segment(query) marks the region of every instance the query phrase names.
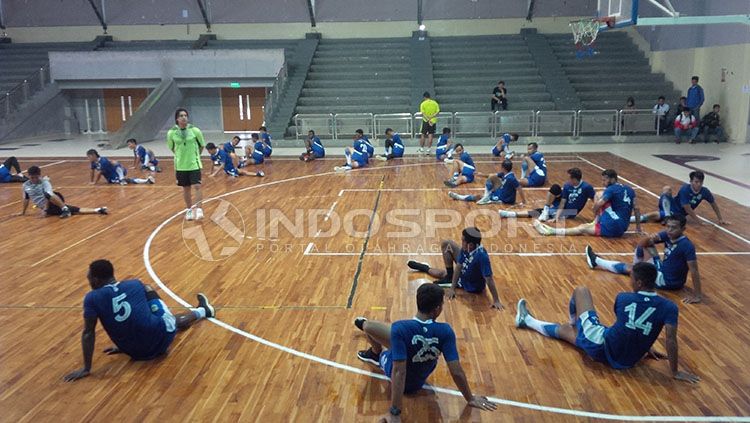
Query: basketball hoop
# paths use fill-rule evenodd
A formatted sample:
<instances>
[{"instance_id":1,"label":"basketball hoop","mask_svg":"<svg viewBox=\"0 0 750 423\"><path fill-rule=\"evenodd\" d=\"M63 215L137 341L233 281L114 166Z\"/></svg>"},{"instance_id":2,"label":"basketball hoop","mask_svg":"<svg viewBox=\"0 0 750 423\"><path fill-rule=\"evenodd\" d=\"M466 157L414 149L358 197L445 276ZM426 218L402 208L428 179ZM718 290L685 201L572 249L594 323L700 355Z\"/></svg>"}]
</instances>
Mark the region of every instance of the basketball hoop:
<instances>
[{"instance_id":1,"label":"basketball hoop","mask_svg":"<svg viewBox=\"0 0 750 423\"><path fill-rule=\"evenodd\" d=\"M596 39L601 26L604 24L609 28L613 28L615 24L615 17L604 17L602 18L593 18L571 21L569 24L573 33L575 43L577 50L576 57L580 59L586 56L591 56L596 53L593 45Z\"/></svg>"}]
</instances>

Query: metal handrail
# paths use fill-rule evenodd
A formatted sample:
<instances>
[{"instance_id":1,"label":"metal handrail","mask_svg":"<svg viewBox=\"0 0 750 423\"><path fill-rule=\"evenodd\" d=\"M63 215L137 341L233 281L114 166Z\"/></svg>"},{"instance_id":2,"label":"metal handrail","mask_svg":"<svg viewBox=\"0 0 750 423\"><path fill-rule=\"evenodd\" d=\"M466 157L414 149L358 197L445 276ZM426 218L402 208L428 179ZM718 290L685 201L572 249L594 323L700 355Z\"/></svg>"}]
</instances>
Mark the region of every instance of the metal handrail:
<instances>
[{"instance_id":1,"label":"metal handrail","mask_svg":"<svg viewBox=\"0 0 750 423\"><path fill-rule=\"evenodd\" d=\"M49 64L46 64L29 75L20 83L5 93L0 98L0 119L6 118L19 109L21 105L38 92L45 88L50 83Z\"/></svg>"},{"instance_id":2,"label":"metal handrail","mask_svg":"<svg viewBox=\"0 0 750 423\"><path fill-rule=\"evenodd\" d=\"M325 119L326 123L325 126L327 130L327 134L321 131L320 127L310 128L316 131L316 135L323 137L328 134L330 134L331 138L335 140L335 118L334 114L331 113L327 114L296 114L293 118L295 125L295 139L304 139L307 135L308 128L303 128L302 123L307 119Z\"/></svg>"},{"instance_id":3,"label":"metal handrail","mask_svg":"<svg viewBox=\"0 0 750 423\"><path fill-rule=\"evenodd\" d=\"M576 112L577 130L575 136L579 136L583 133L598 133L618 135L619 125L619 111L614 109L603 109L599 110L579 110ZM605 122L608 124L607 128L589 130L585 124L586 120L583 118L588 117L592 118L597 116L601 116L607 118L611 118L612 122Z\"/></svg>"},{"instance_id":4,"label":"metal handrail","mask_svg":"<svg viewBox=\"0 0 750 423\"><path fill-rule=\"evenodd\" d=\"M277 111L280 97L286 85L288 74L286 61L284 61L281 68L279 70L273 84L266 97L264 107L264 118L266 122L270 121L274 116Z\"/></svg>"},{"instance_id":5,"label":"metal handrail","mask_svg":"<svg viewBox=\"0 0 750 423\"><path fill-rule=\"evenodd\" d=\"M397 131L398 127L393 129L405 136L407 135L412 139L414 136L414 121L412 113L390 113L388 114L376 114L373 116L374 126L374 138L377 139L382 134L384 134L385 128L396 125L383 125L382 120L395 121L405 121L406 125L405 131Z\"/></svg>"}]
</instances>

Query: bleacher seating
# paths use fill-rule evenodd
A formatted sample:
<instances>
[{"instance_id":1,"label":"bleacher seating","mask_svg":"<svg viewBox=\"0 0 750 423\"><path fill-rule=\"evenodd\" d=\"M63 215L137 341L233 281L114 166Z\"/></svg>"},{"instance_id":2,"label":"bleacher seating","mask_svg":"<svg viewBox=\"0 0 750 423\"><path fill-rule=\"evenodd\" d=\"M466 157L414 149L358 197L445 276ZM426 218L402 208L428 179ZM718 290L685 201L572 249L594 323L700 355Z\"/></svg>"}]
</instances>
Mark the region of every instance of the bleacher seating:
<instances>
[{"instance_id":1,"label":"bleacher seating","mask_svg":"<svg viewBox=\"0 0 750 423\"><path fill-rule=\"evenodd\" d=\"M0 93L5 93L22 83L24 79L31 75L49 63L48 54L51 51L66 51L87 49L90 43L27 43L23 44L5 43L0 43L0 68L2 71L0 74Z\"/></svg>"}]
</instances>

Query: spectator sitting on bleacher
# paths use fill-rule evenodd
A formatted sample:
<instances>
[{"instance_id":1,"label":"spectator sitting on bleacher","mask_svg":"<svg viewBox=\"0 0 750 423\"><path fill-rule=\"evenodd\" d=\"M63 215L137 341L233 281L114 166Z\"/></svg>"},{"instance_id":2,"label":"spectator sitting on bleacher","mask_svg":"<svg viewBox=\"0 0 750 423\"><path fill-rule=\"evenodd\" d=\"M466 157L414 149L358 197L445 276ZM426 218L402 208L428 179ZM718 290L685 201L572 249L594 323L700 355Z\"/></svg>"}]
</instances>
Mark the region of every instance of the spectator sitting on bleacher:
<instances>
[{"instance_id":1,"label":"spectator sitting on bleacher","mask_svg":"<svg viewBox=\"0 0 750 423\"><path fill-rule=\"evenodd\" d=\"M669 104L665 103L665 97L660 95L657 101L657 104L654 105L652 113L656 115L655 124L655 129L658 128L661 135L667 132L668 128L667 116L670 110Z\"/></svg>"},{"instance_id":2,"label":"spectator sitting on bleacher","mask_svg":"<svg viewBox=\"0 0 750 423\"><path fill-rule=\"evenodd\" d=\"M690 143L693 143L698 133L697 121L689 108L684 108L681 114L677 116L674 123L675 142L680 145L682 136L688 136Z\"/></svg>"},{"instance_id":3,"label":"spectator sitting on bleacher","mask_svg":"<svg viewBox=\"0 0 750 423\"><path fill-rule=\"evenodd\" d=\"M720 113L720 104L714 104L712 112L705 115L701 121L700 125L701 131L703 135L704 143L708 143L711 136L714 135L716 144L723 140L724 136L723 129L721 126L719 111Z\"/></svg>"},{"instance_id":4,"label":"spectator sitting on bleacher","mask_svg":"<svg viewBox=\"0 0 750 423\"><path fill-rule=\"evenodd\" d=\"M501 80L493 90L491 104L491 111L500 110L507 110L508 103L507 100L507 90L505 87L505 83Z\"/></svg>"},{"instance_id":5,"label":"spectator sitting on bleacher","mask_svg":"<svg viewBox=\"0 0 750 423\"><path fill-rule=\"evenodd\" d=\"M622 110L622 116L621 123L622 129L628 128L631 132L635 132L632 115L636 109L634 97L631 96L627 98L625 107Z\"/></svg>"}]
</instances>

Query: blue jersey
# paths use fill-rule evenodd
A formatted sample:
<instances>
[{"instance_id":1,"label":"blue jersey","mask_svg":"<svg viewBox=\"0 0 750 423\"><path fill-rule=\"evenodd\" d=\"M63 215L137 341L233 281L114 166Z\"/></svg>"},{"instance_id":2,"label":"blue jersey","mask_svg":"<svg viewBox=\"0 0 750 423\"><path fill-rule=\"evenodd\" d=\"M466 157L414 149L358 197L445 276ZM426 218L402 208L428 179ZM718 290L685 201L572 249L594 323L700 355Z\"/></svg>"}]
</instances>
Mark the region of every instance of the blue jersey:
<instances>
[{"instance_id":1,"label":"blue jersey","mask_svg":"<svg viewBox=\"0 0 750 423\"><path fill-rule=\"evenodd\" d=\"M266 147L262 141L259 140L254 143L254 150L252 154L252 158L257 162L255 163L262 163L264 160L265 155L266 157L266 150L265 152Z\"/></svg>"},{"instance_id":2,"label":"blue jersey","mask_svg":"<svg viewBox=\"0 0 750 423\"><path fill-rule=\"evenodd\" d=\"M665 193L660 196L658 205L659 209L660 219L670 216L685 215L684 209L681 207L677 198Z\"/></svg>"},{"instance_id":3,"label":"blue jersey","mask_svg":"<svg viewBox=\"0 0 750 423\"><path fill-rule=\"evenodd\" d=\"M366 152L368 156L369 157L370 157L374 156L374 152L375 150L373 145L367 136L363 136L361 139L363 143L366 148Z\"/></svg>"},{"instance_id":4,"label":"blue jersey","mask_svg":"<svg viewBox=\"0 0 750 423\"><path fill-rule=\"evenodd\" d=\"M508 152L509 151L509 147L511 140L512 139L510 134L506 133L500 137L501 145L500 149L498 149L497 145L493 146L492 150L492 154L495 156L500 156L501 152L504 151Z\"/></svg>"},{"instance_id":5,"label":"blue jersey","mask_svg":"<svg viewBox=\"0 0 750 423\"><path fill-rule=\"evenodd\" d=\"M272 147L272 139L271 135L267 132L264 132L260 133L260 139L270 147Z\"/></svg>"},{"instance_id":6,"label":"blue jersey","mask_svg":"<svg viewBox=\"0 0 750 423\"><path fill-rule=\"evenodd\" d=\"M660 266L660 270L662 273L666 284L665 288L672 289L679 289L686 283L688 272L688 262L697 260L695 248L692 242L684 235L673 241L668 236L666 231L663 231L658 234L659 242L665 244L664 258Z\"/></svg>"},{"instance_id":7,"label":"blue jersey","mask_svg":"<svg viewBox=\"0 0 750 423\"><path fill-rule=\"evenodd\" d=\"M443 134L438 138L438 140L436 148L438 150L446 150L451 135Z\"/></svg>"},{"instance_id":8,"label":"blue jersey","mask_svg":"<svg viewBox=\"0 0 750 423\"><path fill-rule=\"evenodd\" d=\"M133 358L143 360L150 359L164 352L166 348L164 344L168 339L170 343L176 328L167 328L164 320L153 312L146 295L145 286L138 280L127 280L114 284L110 284L91 291L84 298L84 318L98 318L110 338L119 349Z\"/></svg>"},{"instance_id":9,"label":"blue jersey","mask_svg":"<svg viewBox=\"0 0 750 423\"><path fill-rule=\"evenodd\" d=\"M517 190L519 186L519 183L512 171L507 173L498 173L497 175L501 180L501 185L499 188L492 192L491 197L493 201L500 201L505 204L515 204Z\"/></svg>"},{"instance_id":10,"label":"blue jersey","mask_svg":"<svg viewBox=\"0 0 750 423\"><path fill-rule=\"evenodd\" d=\"M405 144L401 138L399 133L394 133L392 137L392 140L394 144L393 149L396 150L400 150L400 151L402 155L405 148Z\"/></svg>"},{"instance_id":11,"label":"blue jersey","mask_svg":"<svg viewBox=\"0 0 750 423\"><path fill-rule=\"evenodd\" d=\"M694 209L704 200L712 204L715 202L714 198L710 190L705 187L701 187L701 189L698 193L694 193L689 183L685 183L680 189L678 193L678 197L681 208L689 204L692 209Z\"/></svg>"},{"instance_id":12,"label":"blue jersey","mask_svg":"<svg viewBox=\"0 0 750 423\"><path fill-rule=\"evenodd\" d=\"M565 217L575 217L585 206L589 199L594 199L595 195L595 191L592 185L582 180L576 187L568 183L565 183L562 190L562 199L566 199L566 210L575 210L575 213L566 213Z\"/></svg>"},{"instance_id":13,"label":"blue jersey","mask_svg":"<svg viewBox=\"0 0 750 423\"><path fill-rule=\"evenodd\" d=\"M467 165L471 166L472 169L476 168L475 167L473 160L469 154L465 151L461 153L460 160L461 161Z\"/></svg>"},{"instance_id":14,"label":"blue jersey","mask_svg":"<svg viewBox=\"0 0 750 423\"><path fill-rule=\"evenodd\" d=\"M605 202L602 213L607 215L612 220L628 223L633 207L633 202L635 198L635 193L633 189L626 185L616 183L607 187L601 197Z\"/></svg>"},{"instance_id":15,"label":"blue jersey","mask_svg":"<svg viewBox=\"0 0 750 423\"><path fill-rule=\"evenodd\" d=\"M260 134L261 144L260 144L262 148L260 150L264 157L270 157L272 153L272 140L270 134L266 132L264 132ZM258 145L258 143L255 144Z\"/></svg>"},{"instance_id":16,"label":"blue jersey","mask_svg":"<svg viewBox=\"0 0 750 423\"><path fill-rule=\"evenodd\" d=\"M222 164L225 171L228 172L235 172L236 169L229 153L224 150L217 150L217 152L210 157L213 162L218 162Z\"/></svg>"},{"instance_id":17,"label":"blue jersey","mask_svg":"<svg viewBox=\"0 0 750 423\"><path fill-rule=\"evenodd\" d=\"M0 164L0 182L1 182L5 183L10 181L11 179L11 175L10 170L3 165Z\"/></svg>"},{"instance_id":18,"label":"blue jersey","mask_svg":"<svg viewBox=\"0 0 750 423\"><path fill-rule=\"evenodd\" d=\"M355 140L353 144L353 148L361 153L367 158L370 156L369 151L367 144L363 138L362 138Z\"/></svg>"},{"instance_id":19,"label":"blue jersey","mask_svg":"<svg viewBox=\"0 0 750 423\"><path fill-rule=\"evenodd\" d=\"M458 258L458 263L462 265L461 273L459 280L464 289L468 292L477 293L483 291L485 287L485 277L492 276L492 271L489 256L480 244L476 249L471 252L467 252L462 249Z\"/></svg>"},{"instance_id":20,"label":"blue jersey","mask_svg":"<svg viewBox=\"0 0 750 423\"><path fill-rule=\"evenodd\" d=\"M222 150L229 154L231 153L235 153L235 149L236 149L235 145L230 141L225 143L224 142Z\"/></svg>"},{"instance_id":21,"label":"blue jersey","mask_svg":"<svg viewBox=\"0 0 750 423\"><path fill-rule=\"evenodd\" d=\"M101 157L96 161L91 163L91 169L98 170L104 177L109 182L119 182L119 176L117 172L117 167L121 168L124 174L127 174L126 169L122 168L118 163L117 165L113 164L110 160L105 157Z\"/></svg>"},{"instance_id":22,"label":"blue jersey","mask_svg":"<svg viewBox=\"0 0 750 423\"><path fill-rule=\"evenodd\" d=\"M410 320L401 320L392 324L390 337L391 348L388 352L393 361L406 361L406 380L404 391L410 393L421 389L429 376L436 368L438 359L442 353L447 363L459 360L456 344L455 334L449 324L436 322L430 320L422 321L415 318ZM390 376L392 363L388 363L385 367L386 373Z\"/></svg>"},{"instance_id":23,"label":"blue jersey","mask_svg":"<svg viewBox=\"0 0 750 423\"><path fill-rule=\"evenodd\" d=\"M325 149L319 137L315 136L311 139L311 149L313 154L318 157L324 157L325 155Z\"/></svg>"},{"instance_id":24,"label":"blue jersey","mask_svg":"<svg viewBox=\"0 0 750 423\"><path fill-rule=\"evenodd\" d=\"M155 166L158 162L152 152L147 149L141 145L137 145L134 151L134 156L138 157L138 158L142 164L146 164L153 163Z\"/></svg>"},{"instance_id":25,"label":"blue jersey","mask_svg":"<svg viewBox=\"0 0 750 423\"><path fill-rule=\"evenodd\" d=\"M667 324L676 326L678 319L678 307L672 302L659 296L654 292L639 291L638 293L631 292L618 294L615 301L614 309L616 317L616 323L605 330L604 341L607 360L614 369L623 369L632 367L648 352L658 337L664 325Z\"/></svg>"},{"instance_id":26,"label":"blue jersey","mask_svg":"<svg viewBox=\"0 0 750 423\"><path fill-rule=\"evenodd\" d=\"M538 151L528 156L535 164L538 168L538 169L542 171L543 175L546 175L547 171L546 162L543 154Z\"/></svg>"}]
</instances>

